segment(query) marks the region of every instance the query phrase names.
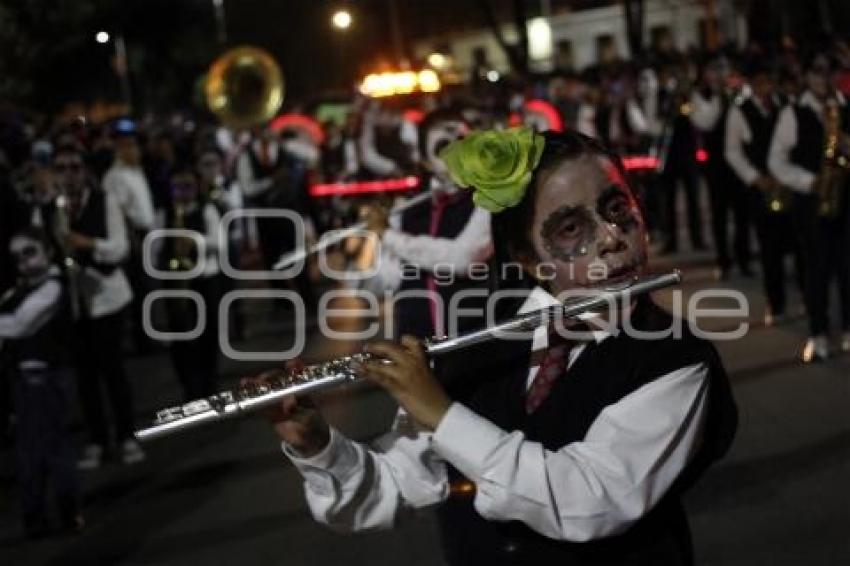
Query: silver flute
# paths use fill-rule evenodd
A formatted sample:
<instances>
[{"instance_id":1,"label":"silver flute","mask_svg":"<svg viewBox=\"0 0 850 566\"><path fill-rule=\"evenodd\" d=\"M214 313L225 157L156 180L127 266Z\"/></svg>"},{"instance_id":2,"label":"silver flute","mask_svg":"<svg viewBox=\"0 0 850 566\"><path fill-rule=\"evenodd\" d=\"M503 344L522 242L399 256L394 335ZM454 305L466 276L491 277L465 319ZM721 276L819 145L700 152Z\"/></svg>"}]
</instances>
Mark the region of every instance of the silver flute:
<instances>
[{"instance_id":1,"label":"silver flute","mask_svg":"<svg viewBox=\"0 0 850 566\"><path fill-rule=\"evenodd\" d=\"M286 396L313 393L349 383L359 379L353 368L353 364L375 359L371 354L357 353L306 367L299 372L291 373L283 369L266 371L262 383L253 383L180 405L158 411L152 425L135 432L139 440L146 441L198 426L204 423L229 419L272 406ZM562 304L521 314L493 326L454 337L432 339L426 342L425 351L430 359L475 345L528 332L557 320L577 319L584 314L628 301L633 297L681 283L681 273L677 270L666 274L630 278L609 286L593 289ZM384 363L391 363L387 360L378 359Z\"/></svg>"}]
</instances>

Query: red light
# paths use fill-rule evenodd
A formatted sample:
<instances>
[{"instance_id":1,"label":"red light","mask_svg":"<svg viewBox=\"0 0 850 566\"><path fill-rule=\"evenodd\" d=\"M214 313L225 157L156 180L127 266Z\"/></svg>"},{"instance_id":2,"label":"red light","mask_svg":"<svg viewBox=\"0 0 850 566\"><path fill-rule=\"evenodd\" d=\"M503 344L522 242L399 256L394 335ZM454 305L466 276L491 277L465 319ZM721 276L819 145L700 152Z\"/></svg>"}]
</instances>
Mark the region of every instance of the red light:
<instances>
[{"instance_id":1,"label":"red light","mask_svg":"<svg viewBox=\"0 0 850 566\"><path fill-rule=\"evenodd\" d=\"M709 156L708 152L704 149L703 148L699 148L696 152L696 158L697 162L702 163L708 161Z\"/></svg>"},{"instance_id":2,"label":"red light","mask_svg":"<svg viewBox=\"0 0 850 566\"><path fill-rule=\"evenodd\" d=\"M425 113L423 111L416 109L406 109L403 114L403 119L407 121L411 122L415 124L419 124L423 121L425 117Z\"/></svg>"},{"instance_id":3,"label":"red light","mask_svg":"<svg viewBox=\"0 0 850 566\"><path fill-rule=\"evenodd\" d=\"M269 127L273 132L278 133L284 129L288 128L292 128L305 131L318 146L324 141L325 137L324 131L319 123L311 117L303 114L290 113L281 115L275 118L270 122Z\"/></svg>"},{"instance_id":4,"label":"red light","mask_svg":"<svg viewBox=\"0 0 850 566\"><path fill-rule=\"evenodd\" d=\"M360 182L317 184L311 186L309 190L310 196L315 197L356 195L410 190L416 188L420 185L420 178L413 176L401 178Z\"/></svg>"},{"instance_id":5,"label":"red light","mask_svg":"<svg viewBox=\"0 0 850 566\"><path fill-rule=\"evenodd\" d=\"M543 115L549 125L551 131L562 132L564 128L563 126L563 122L558 111L553 105L546 101L538 99L528 100L524 105L524 107L527 112L533 112Z\"/></svg>"},{"instance_id":6,"label":"red light","mask_svg":"<svg viewBox=\"0 0 850 566\"><path fill-rule=\"evenodd\" d=\"M656 157L648 155L637 155L633 156L626 156L621 159L624 167L627 171L642 170L654 170L658 168L660 163L659 159Z\"/></svg>"},{"instance_id":7,"label":"red light","mask_svg":"<svg viewBox=\"0 0 850 566\"><path fill-rule=\"evenodd\" d=\"M508 118L508 126L513 127L519 126L523 123L521 117L517 112L512 112Z\"/></svg>"}]
</instances>

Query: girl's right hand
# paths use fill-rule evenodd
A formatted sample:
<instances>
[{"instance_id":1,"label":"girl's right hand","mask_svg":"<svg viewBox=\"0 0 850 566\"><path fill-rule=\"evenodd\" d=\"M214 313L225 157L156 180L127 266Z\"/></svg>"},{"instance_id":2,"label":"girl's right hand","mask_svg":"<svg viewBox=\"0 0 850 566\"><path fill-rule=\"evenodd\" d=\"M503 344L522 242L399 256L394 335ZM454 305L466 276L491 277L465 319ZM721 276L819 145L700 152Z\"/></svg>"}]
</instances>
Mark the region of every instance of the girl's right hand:
<instances>
[{"instance_id":1,"label":"girl's right hand","mask_svg":"<svg viewBox=\"0 0 850 566\"><path fill-rule=\"evenodd\" d=\"M267 410L265 414L278 436L298 453L301 457L311 457L322 451L327 445L330 439L330 431L327 423L315 403L308 398L301 398L290 395L283 398L281 402ZM251 378L243 378L239 383L243 386L258 385L263 383L280 370L272 370ZM299 371L304 366L300 359L296 359L286 363L286 368L288 372Z\"/></svg>"}]
</instances>

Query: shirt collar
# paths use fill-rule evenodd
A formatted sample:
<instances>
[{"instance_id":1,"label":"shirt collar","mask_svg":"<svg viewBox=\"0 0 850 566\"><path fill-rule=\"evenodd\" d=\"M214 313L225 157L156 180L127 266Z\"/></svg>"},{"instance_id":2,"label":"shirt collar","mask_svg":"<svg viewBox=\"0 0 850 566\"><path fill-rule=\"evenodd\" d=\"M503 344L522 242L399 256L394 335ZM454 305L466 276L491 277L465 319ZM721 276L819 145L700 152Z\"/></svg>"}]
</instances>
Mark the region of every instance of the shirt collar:
<instances>
[{"instance_id":1,"label":"shirt collar","mask_svg":"<svg viewBox=\"0 0 850 566\"><path fill-rule=\"evenodd\" d=\"M536 286L529 294L519 309L517 314L522 314L542 309L560 304L556 298L540 286ZM532 351L536 350L545 349L548 345L548 332L547 328L541 326L534 330L532 340ZM593 330L591 333L595 343L599 343L611 336L611 333L605 330ZM590 313L586 313L578 318L582 320L591 320L597 316Z\"/></svg>"}]
</instances>

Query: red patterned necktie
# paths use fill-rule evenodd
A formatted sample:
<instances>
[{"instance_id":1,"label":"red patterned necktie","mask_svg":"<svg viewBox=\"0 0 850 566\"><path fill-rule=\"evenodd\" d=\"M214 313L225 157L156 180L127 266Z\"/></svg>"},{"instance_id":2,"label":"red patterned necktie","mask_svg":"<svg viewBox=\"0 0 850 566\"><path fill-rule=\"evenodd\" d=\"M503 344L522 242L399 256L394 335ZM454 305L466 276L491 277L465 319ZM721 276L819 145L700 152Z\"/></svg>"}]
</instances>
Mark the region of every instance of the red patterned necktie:
<instances>
[{"instance_id":1,"label":"red patterned necktie","mask_svg":"<svg viewBox=\"0 0 850 566\"><path fill-rule=\"evenodd\" d=\"M564 373L568 360L567 355L570 349L569 344L561 342L549 349L539 367L538 371L526 396L526 410L527 414L531 414L536 411L550 393L556 380Z\"/></svg>"}]
</instances>

